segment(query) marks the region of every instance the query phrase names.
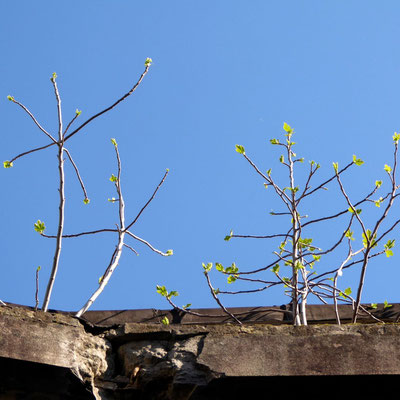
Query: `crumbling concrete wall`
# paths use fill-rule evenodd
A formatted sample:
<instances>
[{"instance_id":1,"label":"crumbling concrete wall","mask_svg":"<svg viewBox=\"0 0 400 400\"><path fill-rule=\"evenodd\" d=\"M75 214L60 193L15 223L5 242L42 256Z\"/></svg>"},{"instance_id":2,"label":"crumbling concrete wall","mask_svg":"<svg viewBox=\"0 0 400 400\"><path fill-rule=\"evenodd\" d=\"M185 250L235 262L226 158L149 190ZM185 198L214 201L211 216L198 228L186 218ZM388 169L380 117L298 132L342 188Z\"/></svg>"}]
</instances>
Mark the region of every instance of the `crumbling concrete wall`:
<instances>
[{"instance_id":1,"label":"crumbling concrete wall","mask_svg":"<svg viewBox=\"0 0 400 400\"><path fill-rule=\"evenodd\" d=\"M256 387L259 378L271 383L273 379L300 377L316 378L320 377L393 376L400 375L400 324L313 325L298 327L288 325L254 324L237 325L229 324L211 324L165 325L153 323L125 323L113 326L98 327L61 313L45 313L22 307L2 306L0 310L0 364L2 380L0 384L0 398L15 399L131 399L210 399L229 398L219 394L225 382L224 393L231 389L233 398L242 390ZM21 397L21 391L29 392L29 387L21 389L22 381L14 378L18 372L35 377L27 382L36 397ZM45 387L53 379L61 382L58 386L47 391Z\"/></svg>"}]
</instances>

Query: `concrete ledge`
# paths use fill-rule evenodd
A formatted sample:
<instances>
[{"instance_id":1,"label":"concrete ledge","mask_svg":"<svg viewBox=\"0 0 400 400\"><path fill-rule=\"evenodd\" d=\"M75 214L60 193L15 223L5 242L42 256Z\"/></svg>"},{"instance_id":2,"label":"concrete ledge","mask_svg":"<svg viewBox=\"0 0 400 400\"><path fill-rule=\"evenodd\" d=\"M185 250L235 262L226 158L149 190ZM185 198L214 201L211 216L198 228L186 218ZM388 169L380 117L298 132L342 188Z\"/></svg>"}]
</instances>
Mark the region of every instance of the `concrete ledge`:
<instances>
[{"instance_id":1,"label":"concrete ledge","mask_svg":"<svg viewBox=\"0 0 400 400\"><path fill-rule=\"evenodd\" d=\"M0 385L0 398L16 399L21 397L18 391L27 390L18 386L19 378L14 376L19 372L37 377L29 381L36 393L46 393L45 399L124 399L129 398L152 399L217 399L225 397L215 397L222 387L234 394L246 388L245 396L261 382L276 382L285 379L316 379L332 377L339 379L374 376L381 377L400 376L400 325L396 323L348 324L339 326L330 324L317 324L299 327L283 324L249 323L241 326L228 323L220 324L173 324L166 326L159 323L136 323L128 322L106 326L100 326L77 319L63 313L45 313L28 308L8 305L0 308L0 366L3 379ZM66 387L53 388L53 394L44 391L50 387L51 368L54 381L65 382ZM39 370L48 372L35 374Z\"/></svg>"}]
</instances>

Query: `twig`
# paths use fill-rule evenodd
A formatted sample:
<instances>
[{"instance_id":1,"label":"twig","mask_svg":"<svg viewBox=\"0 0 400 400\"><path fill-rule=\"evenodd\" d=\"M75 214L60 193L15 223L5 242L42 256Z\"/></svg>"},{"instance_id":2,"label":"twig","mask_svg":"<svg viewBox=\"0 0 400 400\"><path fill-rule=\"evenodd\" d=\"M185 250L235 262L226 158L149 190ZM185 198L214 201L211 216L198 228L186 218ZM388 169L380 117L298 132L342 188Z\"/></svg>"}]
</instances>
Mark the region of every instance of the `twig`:
<instances>
[{"instance_id":1,"label":"twig","mask_svg":"<svg viewBox=\"0 0 400 400\"><path fill-rule=\"evenodd\" d=\"M168 256L171 254L165 253L155 248L147 241L135 235L129 231L127 231L125 230L126 233L133 238L143 243L147 246L153 251L163 256Z\"/></svg>"},{"instance_id":2,"label":"twig","mask_svg":"<svg viewBox=\"0 0 400 400\"><path fill-rule=\"evenodd\" d=\"M84 184L82 180L78 169L70 154L70 153L65 147L64 150L68 157L75 171L80 184L83 192L84 194L84 199L87 200L88 198L86 190Z\"/></svg>"},{"instance_id":3,"label":"twig","mask_svg":"<svg viewBox=\"0 0 400 400\"><path fill-rule=\"evenodd\" d=\"M212 285L208 274L206 270L204 273L204 274L206 277L206 279L212 295L215 300L217 303L226 314L228 315L236 322L240 325L242 325L242 323L231 313L226 309L219 299L215 292L215 290Z\"/></svg>"},{"instance_id":4,"label":"twig","mask_svg":"<svg viewBox=\"0 0 400 400\"><path fill-rule=\"evenodd\" d=\"M134 219L126 228L127 230L131 228L131 226L135 224L141 215L142 213L154 198L160 187L161 187L165 180L169 172L169 169L167 169L162 179L156 188L152 195L146 203L142 208Z\"/></svg>"},{"instance_id":5,"label":"twig","mask_svg":"<svg viewBox=\"0 0 400 400\"><path fill-rule=\"evenodd\" d=\"M45 130L39 123L37 120L29 110L22 104L14 99L12 99L12 101L23 109L31 118L39 129L44 133L52 140L53 144L56 144L57 142L52 136L52 135Z\"/></svg>"},{"instance_id":6,"label":"twig","mask_svg":"<svg viewBox=\"0 0 400 400\"><path fill-rule=\"evenodd\" d=\"M37 311L39 304L39 272L41 268L40 265L36 270L36 283L35 300L35 311Z\"/></svg>"},{"instance_id":7,"label":"twig","mask_svg":"<svg viewBox=\"0 0 400 400\"><path fill-rule=\"evenodd\" d=\"M69 134L65 136L65 141L69 139L73 136L89 123L103 114L111 110L128 97L135 91L142 81L145 76L148 72L150 66L146 65L144 72L142 74L139 79L133 87L129 91L110 106L99 112L91 117L82 124L79 127Z\"/></svg>"}]
</instances>

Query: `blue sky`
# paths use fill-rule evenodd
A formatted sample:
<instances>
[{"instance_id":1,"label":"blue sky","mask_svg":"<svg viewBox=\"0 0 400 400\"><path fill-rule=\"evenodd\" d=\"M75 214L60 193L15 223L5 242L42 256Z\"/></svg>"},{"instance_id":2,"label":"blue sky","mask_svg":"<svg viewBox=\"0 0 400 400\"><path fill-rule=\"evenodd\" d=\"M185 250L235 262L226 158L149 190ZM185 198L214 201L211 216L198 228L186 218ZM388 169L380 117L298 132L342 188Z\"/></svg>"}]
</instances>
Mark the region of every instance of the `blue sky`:
<instances>
[{"instance_id":1,"label":"blue sky","mask_svg":"<svg viewBox=\"0 0 400 400\"><path fill-rule=\"evenodd\" d=\"M331 175L333 160L344 166L355 154L366 162L342 177L354 201L370 191L376 179L385 179L384 164L393 164L392 133L399 130L400 8L398 1L221 1L80 1L2 2L0 6L1 59L0 104L1 160L7 160L24 151L49 143L24 112L6 99L9 94L29 108L45 128L57 134L57 109L50 77L56 71L65 121L71 120L76 109L82 110L81 122L112 103L132 87L144 69L146 56L154 62L139 89L117 108L94 121L68 142L67 146L79 168L92 202L84 206L81 191L71 166L66 163L66 214L65 233L112 227L118 222L117 207L106 200L116 194L108 177L117 170L111 137L118 141L122 162L122 182L128 219L134 217L153 192L167 167L171 173L133 231L161 250L174 249L173 257L161 257L138 242L128 242L140 253L137 257L126 248L118 268L92 309L170 308L155 290L157 283L180 293L176 304L192 303L195 308L215 307L202 272L201 262L236 263L242 271L268 264L275 244L264 240L238 239L227 242L222 239L233 229L235 233L267 235L287 228L288 220L268 215L271 210L279 211L280 204L234 147L239 143L263 171L271 168L282 187L288 176L278 161L280 151L268 143L270 138L282 136L284 120L294 128L297 155L322 164L316 183ZM34 306L36 267L40 265L40 298L42 303L54 251L54 241L40 237L32 227L38 219L45 221L48 235L56 231L58 213L57 162L54 147L19 159L12 168L1 171L2 260L1 265L0 300ZM59 271L50 305L54 309L77 310L85 303L105 269L117 240L111 233L64 240ZM399 302L397 287L399 256L396 246L393 258L381 257L369 265L363 302ZM318 217L343 209L345 202L334 186L314 198L303 212ZM228 306L281 305L289 301L280 288L252 296L232 296L221 299ZM329 241L329 234L343 231L343 220L310 233L314 240ZM356 290L359 268L343 275L341 285ZM214 287L226 288L225 279L213 274ZM308 167L306 162L298 171L300 182ZM320 262L318 272L331 267ZM398 228L391 237L399 237Z\"/></svg>"}]
</instances>

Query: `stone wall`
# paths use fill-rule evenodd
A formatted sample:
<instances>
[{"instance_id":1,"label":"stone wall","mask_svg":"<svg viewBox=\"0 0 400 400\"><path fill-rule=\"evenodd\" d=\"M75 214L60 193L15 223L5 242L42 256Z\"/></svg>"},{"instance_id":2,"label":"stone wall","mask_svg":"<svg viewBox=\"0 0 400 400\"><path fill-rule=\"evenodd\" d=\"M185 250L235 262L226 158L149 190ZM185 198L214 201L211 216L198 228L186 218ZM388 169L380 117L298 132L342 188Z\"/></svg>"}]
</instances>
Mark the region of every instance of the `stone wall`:
<instances>
[{"instance_id":1,"label":"stone wall","mask_svg":"<svg viewBox=\"0 0 400 400\"><path fill-rule=\"evenodd\" d=\"M349 394L349 390L358 395L364 390L366 395L371 385L379 385L380 395L400 373L400 324L391 322L334 325L315 323L309 326L295 327L269 318L269 323L251 320L241 326L229 323L201 323L194 321L166 326L158 322L159 313L152 311L138 311L134 314L141 322L131 322L133 310L120 319L123 312L93 312L86 315L86 319L76 319L67 313L35 311L28 307L8 305L0 308L0 399L49 399L178 399L210 399L261 398L258 393L297 395L317 385L332 385L338 394ZM347 392L336 385L348 385ZM283 314L276 310L277 319ZM361 387L357 382L362 379Z\"/></svg>"}]
</instances>

